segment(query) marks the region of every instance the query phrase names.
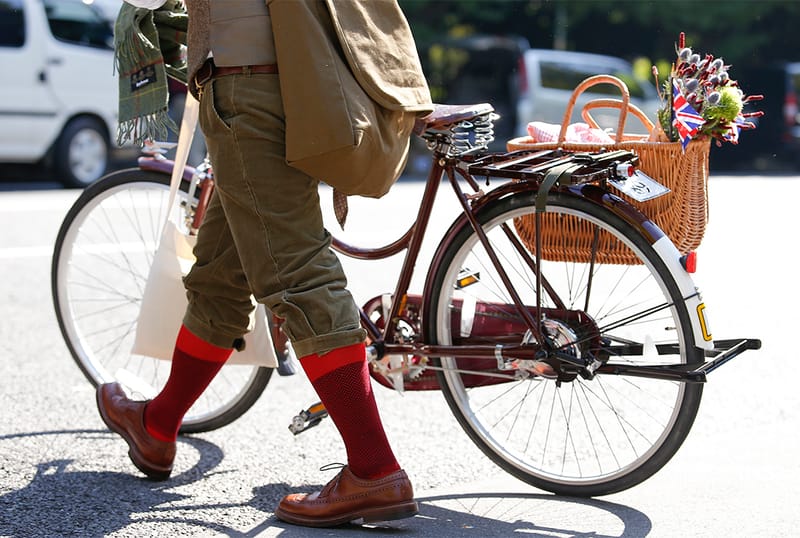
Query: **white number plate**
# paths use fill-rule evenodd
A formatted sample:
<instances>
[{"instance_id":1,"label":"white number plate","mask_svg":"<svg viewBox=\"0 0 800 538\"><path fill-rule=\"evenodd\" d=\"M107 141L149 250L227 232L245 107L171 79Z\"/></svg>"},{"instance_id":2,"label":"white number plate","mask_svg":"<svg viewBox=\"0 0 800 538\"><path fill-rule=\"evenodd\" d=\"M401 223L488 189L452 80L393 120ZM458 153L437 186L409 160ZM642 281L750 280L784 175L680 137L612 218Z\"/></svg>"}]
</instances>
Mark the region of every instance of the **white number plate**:
<instances>
[{"instance_id":1,"label":"white number plate","mask_svg":"<svg viewBox=\"0 0 800 538\"><path fill-rule=\"evenodd\" d=\"M632 177L625 179L613 179L609 181L614 187L635 200L641 202L653 199L668 193L671 190L659 183L655 180L637 169Z\"/></svg>"}]
</instances>

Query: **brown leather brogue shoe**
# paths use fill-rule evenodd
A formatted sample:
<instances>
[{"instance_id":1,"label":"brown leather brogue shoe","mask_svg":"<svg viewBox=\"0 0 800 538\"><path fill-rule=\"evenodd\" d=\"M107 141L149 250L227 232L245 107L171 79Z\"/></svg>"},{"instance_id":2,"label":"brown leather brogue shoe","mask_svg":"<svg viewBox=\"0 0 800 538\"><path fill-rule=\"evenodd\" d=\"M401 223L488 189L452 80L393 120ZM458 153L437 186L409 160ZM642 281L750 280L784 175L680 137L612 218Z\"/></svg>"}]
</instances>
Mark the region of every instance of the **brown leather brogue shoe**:
<instances>
[{"instance_id":1,"label":"brown leather brogue shoe","mask_svg":"<svg viewBox=\"0 0 800 538\"><path fill-rule=\"evenodd\" d=\"M291 494L282 499L275 513L279 519L294 524L315 527L328 527L340 525L359 519L366 523L399 519L412 516L418 513L418 505L413 499L413 491L411 483L404 471L400 470L385 477L373 480L360 479L351 472L348 467L344 467L341 472L320 491L310 494Z\"/></svg>"},{"instance_id":2,"label":"brown leather brogue shoe","mask_svg":"<svg viewBox=\"0 0 800 538\"><path fill-rule=\"evenodd\" d=\"M129 455L135 466L149 478L156 480L165 480L171 475L176 449L176 442L165 442L152 437L144 427L144 412L147 402L130 400L119 383L107 383L98 386L96 394L98 409L103 420L110 429L122 436L129 446Z\"/></svg>"}]
</instances>

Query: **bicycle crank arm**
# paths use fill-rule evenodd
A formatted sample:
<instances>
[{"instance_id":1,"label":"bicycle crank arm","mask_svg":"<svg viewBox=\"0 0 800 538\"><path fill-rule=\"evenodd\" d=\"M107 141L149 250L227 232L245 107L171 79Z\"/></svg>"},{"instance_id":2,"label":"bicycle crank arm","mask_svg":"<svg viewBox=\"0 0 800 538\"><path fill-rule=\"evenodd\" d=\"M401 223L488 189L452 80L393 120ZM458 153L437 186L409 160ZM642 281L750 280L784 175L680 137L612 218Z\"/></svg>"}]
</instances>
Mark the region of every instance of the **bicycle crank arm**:
<instances>
[{"instance_id":1,"label":"bicycle crank arm","mask_svg":"<svg viewBox=\"0 0 800 538\"><path fill-rule=\"evenodd\" d=\"M702 383L707 381L707 374L747 350L756 350L761 348L761 341L757 339L733 339L716 341L714 351L718 353L710 360L702 363L645 366L626 364L606 363L597 369L597 374L614 375L621 375L695 383Z\"/></svg>"}]
</instances>

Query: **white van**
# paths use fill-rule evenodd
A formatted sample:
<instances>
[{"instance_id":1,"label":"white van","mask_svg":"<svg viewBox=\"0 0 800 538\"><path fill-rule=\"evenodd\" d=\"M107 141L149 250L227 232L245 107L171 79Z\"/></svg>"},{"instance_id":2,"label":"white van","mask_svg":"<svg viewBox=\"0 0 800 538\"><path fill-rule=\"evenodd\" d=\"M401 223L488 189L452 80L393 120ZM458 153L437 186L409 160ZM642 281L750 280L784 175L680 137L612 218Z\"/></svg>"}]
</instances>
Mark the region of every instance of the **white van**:
<instances>
[{"instance_id":1,"label":"white van","mask_svg":"<svg viewBox=\"0 0 800 538\"><path fill-rule=\"evenodd\" d=\"M569 101L575 88L585 79L593 75L604 74L614 75L624 81L628 87L632 103L642 110L650 121L655 122L660 102L654 83L635 77L630 63L618 57L578 52L542 49L530 49L524 52L521 77L523 81L517 108L517 136L527 136L527 124L532 121L561 124ZM603 84L589 89L577 100L570 123L582 121L580 113L585 103L595 98L620 98L620 91L614 86ZM617 128L618 114L614 109L595 109L590 113L602 128ZM629 115L626 132L645 132L644 125Z\"/></svg>"},{"instance_id":2,"label":"white van","mask_svg":"<svg viewBox=\"0 0 800 538\"><path fill-rule=\"evenodd\" d=\"M0 71L3 75L0 85L0 162L31 163L43 162L53 169L58 179L67 185L82 187L102 176L107 168L116 135L118 115L118 87L113 65L113 28L96 8L80 0L0 0Z\"/></svg>"}]
</instances>

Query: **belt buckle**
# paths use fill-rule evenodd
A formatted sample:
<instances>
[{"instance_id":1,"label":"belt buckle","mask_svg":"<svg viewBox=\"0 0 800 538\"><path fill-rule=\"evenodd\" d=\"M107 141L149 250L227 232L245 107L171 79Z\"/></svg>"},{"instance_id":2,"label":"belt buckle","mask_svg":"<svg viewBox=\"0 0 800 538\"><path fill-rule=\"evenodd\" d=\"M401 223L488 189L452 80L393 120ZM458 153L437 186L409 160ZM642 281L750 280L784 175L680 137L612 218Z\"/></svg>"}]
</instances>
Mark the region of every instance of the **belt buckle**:
<instances>
[{"instance_id":1,"label":"belt buckle","mask_svg":"<svg viewBox=\"0 0 800 538\"><path fill-rule=\"evenodd\" d=\"M214 70L213 65L209 59L197 70L193 80L198 96L201 97L203 92L203 86L213 78L213 72Z\"/></svg>"}]
</instances>

